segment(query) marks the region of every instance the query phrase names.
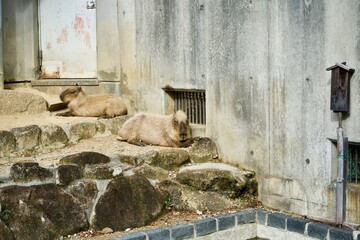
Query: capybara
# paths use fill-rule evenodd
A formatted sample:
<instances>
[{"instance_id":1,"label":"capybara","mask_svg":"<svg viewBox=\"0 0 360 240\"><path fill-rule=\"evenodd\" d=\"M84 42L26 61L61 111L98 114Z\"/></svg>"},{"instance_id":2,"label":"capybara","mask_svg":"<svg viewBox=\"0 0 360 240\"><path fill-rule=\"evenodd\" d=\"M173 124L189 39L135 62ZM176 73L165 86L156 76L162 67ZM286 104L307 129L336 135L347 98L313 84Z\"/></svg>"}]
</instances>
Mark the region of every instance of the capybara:
<instances>
[{"instance_id":1,"label":"capybara","mask_svg":"<svg viewBox=\"0 0 360 240\"><path fill-rule=\"evenodd\" d=\"M126 121L120 130L118 139L136 145L143 146L147 144L170 147L186 147L190 145L191 137L189 123L186 113L179 109L176 113L169 115L159 115L147 113L139 113Z\"/></svg>"},{"instance_id":2,"label":"capybara","mask_svg":"<svg viewBox=\"0 0 360 240\"><path fill-rule=\"evenodd\" d=\"M114 95L109 94L99 95L88 95L83 91L81 87L77 86L70 87L60 94L60 98L64 103L68 104L69 111L62 113L58 113L57 116L71 116L94 117L112 117L119 116L127 114L127 107L120 98Z\"/></svg>"}]
</instances>

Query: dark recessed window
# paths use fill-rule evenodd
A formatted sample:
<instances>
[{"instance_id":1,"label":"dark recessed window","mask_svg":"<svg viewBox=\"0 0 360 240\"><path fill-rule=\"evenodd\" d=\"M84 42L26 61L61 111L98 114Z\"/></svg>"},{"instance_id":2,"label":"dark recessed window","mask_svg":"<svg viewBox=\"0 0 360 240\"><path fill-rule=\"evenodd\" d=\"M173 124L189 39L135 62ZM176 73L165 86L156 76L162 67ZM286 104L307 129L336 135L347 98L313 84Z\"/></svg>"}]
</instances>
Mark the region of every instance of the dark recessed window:
<instances>
[{"instance_id":1,"label":"dark recessed window","mask_svg":"<svg viewBox=\"0 0 360 240\"><path fill-rule=\"evenodd\" d=\"M357 144L349 143L348 154L346 155L347 165L347 181L350 183L360 183L360 144Z\"/></svg>"},{"instance_id":2,"label":"dark recessed window","mask_svg":"<svg viewBox=\"0 0 360 240\"><path fill-rule=\"evenodd\" d=\"M187 113L188 118L190 123L195 124L199 124L206 125L206 101L205 90L178 90L174 89L168 90L164 89L166 93L170 96L173 102L174 111L181 110Z\"/></svg>"}]
</instances>

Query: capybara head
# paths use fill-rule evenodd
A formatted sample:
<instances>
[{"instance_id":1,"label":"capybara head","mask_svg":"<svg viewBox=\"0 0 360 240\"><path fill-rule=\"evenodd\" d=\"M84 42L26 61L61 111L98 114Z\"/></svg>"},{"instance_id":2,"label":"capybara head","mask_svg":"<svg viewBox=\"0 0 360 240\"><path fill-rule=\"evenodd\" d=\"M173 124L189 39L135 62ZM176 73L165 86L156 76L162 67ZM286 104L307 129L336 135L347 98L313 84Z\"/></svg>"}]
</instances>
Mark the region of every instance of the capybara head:
<instances>
[{"instance_id":1,"label":"capybara head","mask_svg":"<svg viewBox=\"0 0 360 240\"><path fill-rule=\"evenodd\" d=\"M71 100L75 99L79 94L81 91L82 93L82 88L78 86L71 86L60 94L60 97L61 101L68 104Z\"/></svg>"},{"instance_id":2,"label":"capybara head","mask_svg":"<svg viewBox=\"0 0 360 240\"><path fill-rule=\"evenodd\" d=\"M188 140L191 136L190 137L190 132L189 121L185 112L181 110L178 110L177 112L173 114L173 120L172 122L174 127L178 132L178 139L180 142L184 142Z\"/></svg>"}]
</instances>

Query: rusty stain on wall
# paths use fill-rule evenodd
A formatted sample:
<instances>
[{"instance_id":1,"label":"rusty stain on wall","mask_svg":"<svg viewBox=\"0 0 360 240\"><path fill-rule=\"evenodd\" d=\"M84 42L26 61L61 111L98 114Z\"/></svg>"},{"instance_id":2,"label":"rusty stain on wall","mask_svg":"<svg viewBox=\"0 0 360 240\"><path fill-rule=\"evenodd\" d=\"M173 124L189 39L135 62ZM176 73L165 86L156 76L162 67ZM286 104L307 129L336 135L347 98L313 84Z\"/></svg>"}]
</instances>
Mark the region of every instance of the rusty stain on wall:
<instances>
[{"instance_id":1,"label":"rusty stain on wall","mask_svg":"<svg viewBox=\"0 0 360 240\"><path fill-rule=\"evenodd\" d=\"M45 79L49 79L60 78L60 72L59 70L54 72L46 72L46 70L43 70L41 73L41 78Z\"/></svg>"},{"instance_id":2,"label":"rusty stain on wall","mask_svg":"<svg viewBox=\"0 0 360 240\"><path fill-rule=\"evenodd\" d=\"M90 48L91 46L91 36L90 32L85 29L90 29L91 21L92 20L88 18L84 19L87 21L84 21L83 17L78 14L76 14L72 25L75 33L75 36L80 39L81 38L83 38L84 43Z\"/></svg>"},{"instance_id":3,"label":"rusty stain on wall","mask_svg":"<svg viewBox=\"0 0 360 240\"><path fill-rule=\"evenodd\" d=\"M57 43L62 44L67 42L68 38L68 33L66 28L62 28L60 35L57 38Z\"/></svg>"}]
</instances>

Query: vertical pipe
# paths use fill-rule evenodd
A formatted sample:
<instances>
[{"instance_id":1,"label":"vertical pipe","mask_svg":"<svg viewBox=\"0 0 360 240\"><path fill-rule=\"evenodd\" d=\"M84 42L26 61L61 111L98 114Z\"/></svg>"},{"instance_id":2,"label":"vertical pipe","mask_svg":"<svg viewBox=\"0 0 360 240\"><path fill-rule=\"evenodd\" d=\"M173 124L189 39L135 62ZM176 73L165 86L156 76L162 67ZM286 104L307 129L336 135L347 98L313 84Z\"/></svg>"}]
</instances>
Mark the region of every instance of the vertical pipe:
<instances>
[{"instance_id":1,"label":"vertical pipe","mask_svg":"<svg viewBox=\"0 0 360 240\"><path fill-rule=\"evenodd\" d=\"M336 224L340 224L341 225L344 221L344 216L345 200L344 196L345 191L344 166L344 140L342 124L342 114L340 111L339 116L339 126L337 129L337 142L338 154L337 159L338 157L338 163L336 187Z\"/></svg>"}]
</instances>

